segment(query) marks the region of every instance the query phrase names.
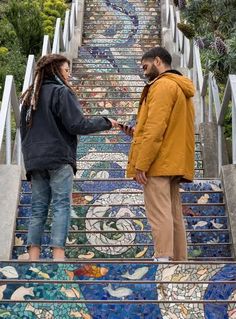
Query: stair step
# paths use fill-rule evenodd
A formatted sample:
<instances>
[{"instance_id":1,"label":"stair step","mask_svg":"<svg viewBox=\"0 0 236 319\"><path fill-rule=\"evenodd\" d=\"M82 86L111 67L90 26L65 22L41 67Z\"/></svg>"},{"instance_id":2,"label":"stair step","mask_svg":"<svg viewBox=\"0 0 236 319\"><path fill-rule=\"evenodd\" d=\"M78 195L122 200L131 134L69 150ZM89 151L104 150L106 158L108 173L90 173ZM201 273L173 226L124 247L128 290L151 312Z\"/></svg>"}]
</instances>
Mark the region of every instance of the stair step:
<instances>
[{"instance_id":1,"label":"stair step","mask_svg":"<svg viewBox=\"0 0 236 319\"><path fill-rule=\"evenodd\" d=\"M227 218L225 215L225 206L223 203L211 204L194 204L184 203L182 205L185 212L186 209L185 215L188 214L194 216L191 218L198 218L200 219L209 218L213 219L213 216L217 216L217 218ZM145 211L144 210L144 205L130 204L128 206L131 212L137 216L133 217L126 216L124 217L120 216L116 217L116 214L110 214L107 217L99 216L99 220L104 221L102 220L113 221L118 219L120 220L124 219L131 220L134 218L138 221L146 221ZM80 222L80 221L85 219L92 220L97 220L97 217L92 217L86 214L91 207L87 202L86 204L86 199L81 198L81 204L80 206L78 197L76 200L76 204L71 207L73 207L72 214L72 220ZM27 204L22 204L24 205L19 205L18 210L18 218L26 218L30 217L31 211L31 205ZM122 204L112 205L113 209L116 211L128 205ZM99 205L93 205L96 207L105 207L101 205ZM216 219L216 223L221 223L220 220ZM50 213L49 215L49 221L50 219ZM186 219L188 218L186 215Z\"/></svg>"}]
</instances>

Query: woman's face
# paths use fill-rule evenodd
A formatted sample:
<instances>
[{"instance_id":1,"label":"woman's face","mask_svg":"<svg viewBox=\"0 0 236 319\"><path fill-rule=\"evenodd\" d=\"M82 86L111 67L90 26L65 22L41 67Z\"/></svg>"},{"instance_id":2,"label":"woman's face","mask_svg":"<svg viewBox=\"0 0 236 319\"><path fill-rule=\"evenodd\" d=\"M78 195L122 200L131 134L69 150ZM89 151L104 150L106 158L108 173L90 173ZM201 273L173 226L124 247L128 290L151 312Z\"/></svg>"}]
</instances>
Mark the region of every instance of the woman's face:
<instances>
[{"instance_id":1,"label":"woman's face","mask_svg":"<svg viewBox=\"0 0 236 319\"><path fill-rule=\"evenodd\" d=\"M61 65L60 70L62 76L66 83L67 81L68 83L70 76L70 68L68 63L66 61L65 63Z\"/></svg>"}]
</instances>

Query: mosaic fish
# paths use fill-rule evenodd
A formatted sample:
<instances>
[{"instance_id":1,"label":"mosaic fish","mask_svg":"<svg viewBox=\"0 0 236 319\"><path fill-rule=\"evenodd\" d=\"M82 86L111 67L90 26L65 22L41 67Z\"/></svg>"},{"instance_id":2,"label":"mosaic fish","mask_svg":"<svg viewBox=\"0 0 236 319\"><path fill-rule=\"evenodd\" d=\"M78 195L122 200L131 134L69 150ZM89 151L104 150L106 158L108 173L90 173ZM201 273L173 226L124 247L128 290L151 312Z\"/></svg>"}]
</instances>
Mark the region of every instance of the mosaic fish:
<instances>
[{"instance_id":1,"label":"mosaic fish","mask_svg":"<svg viewBox=\"0 0 236 319\"><path fill-rule=\"evenodd\" d=\"M71 245L75 243L77 239L73 239L71 240L68 238L67 237L66 244Z\"/></svg>"},{"instance_id":2,"label":"mosaic fish","mask_svg":"<svg viewBox=\"0 0 236 319\"><path fill-rule=\"evenodd\" d=\"M141 231L142 229L143 231L144 227L143 223L139 220L133 220L133 222L137 224L140 228Z\"/></svg>"},{"instance_id":3,"label":"mosaic fish","mask_svg":"<svg viewBox=\"0 0 236 319\"><path fill-rule=\"evenodd\" d=\"M25 310L26 311L28 311L34 313L37 319L54 319L53 310L41 309L36 308L31 305L32 304L27 304Z\"/></svg>"},{"instance_id":4,"label":"mosaic fish","mask_svg":"<svg viewBox=\"0 0 236 319\"><path fill-rule=\"evenodd\" d=\"M10 312L4 309L0 309L0 318L2 318L10 316L12 314Z\"/></svg>"},{"instance_id":5,"label":"mosaic fish","mask_svg":"<svg viewBox=\"0 0 236 319\"><path fill-rule=\"evenodd\" d=\"M83 276L90 277L99 278L103 276L108 272L108 268L103 267L99 267L95 265L86 265L82 267L74 270L72 271L65 270L70 280L73 280L74 276L78 276L76 277Z\"/></svg>"},{"instance_id":6,"label":"mosaic fish","mask_svg":"<svg viewBox=\"0 0 236 319\"><path fill-rule=\"evenodd\" d=\"M82 254L78 255L78 258L83 259L92 259L95 255L95 253L90 251L86 254Z\"/></svg>"},{"instance_id":7,"label":"mosaic fish","mask_svg":"<svg viewBox=\"0 0 236 319\"><path fill-rule=\"evenodd\" d=\"M11 266L5 266L7 267L0 268L0 272L7 278L11 278L12 279L18 278L18 274L15 268Z\"/></svg>"},{"instance_id":8,"label":"mosaic fish","mask_svg":"<svg viewBox=\"0 0 236 319\"><path fill-rule=\"evenodd\" d=\"M5 285L1 285L0 288L0 300L2 300L3 296L3 292L4 292L7 286Z\"/></svg>"},{"instance_id":9,"label":"mosaic fish","mask_svg":"<svg viewBox=\"0 0 236 319\"><path fill-rule=\"evenodd\" d=\"M45 279L50 279L50 277L47 273L43 272L37 268L31 267L30 266L29 270L36 273L40 276L44 278Z\"/></svg>"},{"instance_id":10,"label":"mosaic fish","mask_svg":"<svg viewBox=\"0 0 236 319\"><path fill-rule=\"evenodd\" d=\"M144 249L135 255L135 258L142 258L140 257L144 256L148 249L148 247L144 247Z\"/></svg>"},{"instance_id":11,"label":"mosaic fish","mask_svg":"<svg viewBox=\"0 0 236 319\"><path fill-rule=\"evenodd\" d=\"M27 288L23 286L20 287L14 291L14 293L12 294L10 299L13 300L17 301L24 300L25 300L25 296L30 296L34 297L35 296L33 290L35 288L31 287Z\"/></svg>"},{"instance_id":12,"label":"mosaic fish","mask_svg":"<svg viewBox=\"0 0 236 319\"><path fill-rule=\"evenodd\" d=\"M198 227L203 227L207 225L209 223L205 221L199 221L197 224L193 225L193 229L196 229Z\"/></svg>"},{"instance_id":13,"label":"mosaic fish","mask_svg":"<svg viewBox=\"0 0 236 319\"><path fill-rule=\"evenodd\" d=\"M89 314L87 314L82 311L78 312L80 311L71 311L70 314L71 317L76 318L91 319L92 319L92 316Z\"/></svg>"},{"instance_id":14,"label":"mosaic fish","mask_svg":"<svg viewBox=\"0 0 236 319\"><path fill-rule=\"evenodd\" d=\"M112 288L111 284L108 284L108 286L103 288L105 290L113 297L125 299L124 298L132 294L134 292L131 289L123 287L120 287L116 289L112 289Z\"/></svg>"},{"instance_id":15,"label":"mosaic fish","mask_svg":"<svg viewBox=\"0 0 236 319\"><path fill-rule=\"evenodd\" d=\"M75 297L79 299L80 297L80 292L74 288L73 287L70 289L66 289L64 286L59 290L69 298L75 298Z\"/></svg>"},{"instance_id":16,"label":"mosaic fish","mask_svg":"<svg viewBox=\"0 0 236 319\"><path fill-rule=\"evenodd\" d=\"M149 268L147 267L141 267L137 269L136 269L134 273L133 274L129 274L128 270L124 275L121 275L121 277L133 280L138 280L140 279L148 272Z\"/></svg>"}]
</instances>

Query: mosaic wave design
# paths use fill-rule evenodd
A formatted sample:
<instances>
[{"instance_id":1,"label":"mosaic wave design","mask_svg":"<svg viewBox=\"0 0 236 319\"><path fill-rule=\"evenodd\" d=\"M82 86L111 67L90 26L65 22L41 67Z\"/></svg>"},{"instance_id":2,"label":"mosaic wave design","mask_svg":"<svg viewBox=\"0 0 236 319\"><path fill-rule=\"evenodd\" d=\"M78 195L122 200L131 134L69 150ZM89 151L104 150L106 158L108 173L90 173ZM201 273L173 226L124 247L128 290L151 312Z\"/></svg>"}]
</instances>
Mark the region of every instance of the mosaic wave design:
<instances>
[{"instance_id":1,"label":"mosaic wave design","mask_svg":"<svg viewBox=\"0 0 236 319\"><path fill-rule=\"evenodd\" d=\"M235 308L235 302L229 305L209 303L204 306L191 303L191 300L202 300L204 295L206 300L218 300L223 301L234 297L236 273L236 266L232 264L221 264L215 265L201 264L197 266L180 264L173 265L139 264L111 264L106 263L66 264L30 264L0 263L0 278L3 284L1 285L0 316L13 319L20 318L28 319L35 318L49 319L62 317L66 318L85 318L89 319L122 318L130 319L135 318L173 318L177 319L194 318L213 318L209 313L215 313L214 318L219 319L226 318ZM158 300L161 304L119 304L120 301L145 300ZM227 285L227 289L223 290L224 284L218 282L223 280L232 280L232 285ZM85 300L103 300L103 304L88 304ZM59 302L64 299L65 304L47 304L44 300ZM21 279L23 283L12 283L7 280ZM188 285L183 283L187 280L192 280L194 284ZM118 304L107 304L105 300L118 302ZM172 305L161 303L162 300L171 301ZM168 282L164 284L156 284L154 280ZM107 284L108 280L114 280L113 284ZM15 303L8 303L7 300L15 300ZM208 280L213 282L209 284L203 282ZM27 300L20 304L19 300ZM84 281L90 277L90 282ZM182 301L182 303L177 303L173 301ZM35 280L41 280L36 284ZM188 299L188 303L183 302ZM27 282L30 278L31 282Z\"/></svg>"}]
</instances>

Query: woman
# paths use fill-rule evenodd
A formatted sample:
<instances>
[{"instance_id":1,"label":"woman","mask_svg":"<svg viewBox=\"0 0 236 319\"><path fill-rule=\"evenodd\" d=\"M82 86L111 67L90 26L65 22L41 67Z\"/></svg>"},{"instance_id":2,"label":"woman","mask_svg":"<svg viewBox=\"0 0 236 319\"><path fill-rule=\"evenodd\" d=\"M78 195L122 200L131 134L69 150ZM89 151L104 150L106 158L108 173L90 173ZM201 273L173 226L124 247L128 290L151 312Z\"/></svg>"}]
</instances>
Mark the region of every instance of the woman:
<instances>
[{"instance_id":1,"label":"woman","mask_svg":"<svg viewBox=\"0 0 236 319\"><path fill-rule=\"evenodd\" d=\"M76 172L76 163L77 135L82 135L110 129L118 126L117 121L103 117L99 117L91 119L85 118L83 114L76 96L68 82L70 74L69 61L66 57L58 54L50 54L42 57L37 64L33 83L29 88L22 96L21 125L22 150L24 158L27 179L32 181L32 215L29 226L27 245L29 248L29 260L38 260L40 255L41 239L48 214L49 205L52 204L52 217L51 240L50 245L53 251L53 258L56 260L64 260L65 256L65 245L70 223L70 211L72 190L73 176Z\"/></svg>"}]
</instances>

